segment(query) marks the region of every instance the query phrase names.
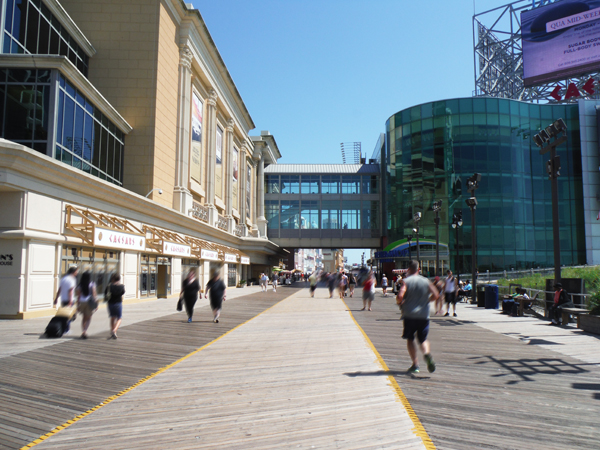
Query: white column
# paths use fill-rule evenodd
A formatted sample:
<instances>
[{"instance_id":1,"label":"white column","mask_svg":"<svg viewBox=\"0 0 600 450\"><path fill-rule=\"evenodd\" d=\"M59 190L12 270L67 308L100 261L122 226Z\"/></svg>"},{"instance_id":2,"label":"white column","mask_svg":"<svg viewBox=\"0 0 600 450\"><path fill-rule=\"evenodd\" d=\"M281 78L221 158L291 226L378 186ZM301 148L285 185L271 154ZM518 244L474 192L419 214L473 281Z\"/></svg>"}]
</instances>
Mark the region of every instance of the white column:
<instances>
[{"instance_id":1,"label":"white column","mask_svg":"<svg viewBox=\"0 0 600 450\"><path fill-rule=\"evenodd\" d=\"M217 92L211 89L209 93L209 97L207 101L207 119L206 123L207 139L207 169L206 192L206 201L209 211L209 225L216 226L218 214L216 207L214 206L216 182L215 178L216 172L216 134L217 122L216 117L217 111L216 107L217 103Z\"/></svg>"},{"instance_id":2,"label":"white column","mask_svg":"<svg viewBox=\"0 0 600 450\"><path fill-rule=\"evenodd\" d=\"M242 236L248 236L248 230L246 224L246 198L247 194L246 189L247 167L247 162L248 146L246 142L244 142L240 150L239 161L239 169L241 190L240 195L240 210L239 208L240 216L240 223L243 227L242 232Z\"/></svg>"},{"instance_id":3,"label":"white column","mask_svg":"<svg viewBox=\"0 0 600 450\"><path fill-rule=\"evenodd\" d=\"M233 140L234 122L231 118L227 123L226 133L227 163L225 188L226 190L225 202L226 208L226 216L228 227L228 233L234 233L235 221L232 214L233 206Z\"/></svg>"},{"instance_id":4,"label":"white column","mask_svg":"<svg viewBox=\"0 0 600 450\"><path fill-rule=\"evenodd\" d=\"M257 220L257 195L256 182L254 190L251 187L251 196L253 201L251 203L251 213L252 231L258 231ZM252 170L254 182L257 180L256 170ZM256 169L257 165L257 161L253 161L252 168ZM252 208L252 204L254 204L254 208ZM260 231L259 234L260 237Z\"/></svg>"},{"instance_id":5,"label":"white column","mask_svg":"<svg viewBox=\"0 0 600 450\"><path fill-rule=\"evenodd\" d=\"M261 237L267 238L267 221L264 215L264 182L265 184L264 175L264 154L261 154L261 158L258 162L258 170L257 193L256 210L258 215L257 222L259 232Z\"/></svg>"},{"instance_id":6,"label":"white column","mask_svg":"<svg viewBox=\"0 0 600 450\"><path fill-rule=\"evenodd\" d=\"M191 79L192 73L191 68L193 55L188 46L184 45L180 50L179 74L178 87L178 106L176 156L176 165L175 182L173 198L173 208L178 211L187 215L189 210L192 208L193 198L188 188L189 178L190 132L191 86Z\"/></svg>"}]
</instances>

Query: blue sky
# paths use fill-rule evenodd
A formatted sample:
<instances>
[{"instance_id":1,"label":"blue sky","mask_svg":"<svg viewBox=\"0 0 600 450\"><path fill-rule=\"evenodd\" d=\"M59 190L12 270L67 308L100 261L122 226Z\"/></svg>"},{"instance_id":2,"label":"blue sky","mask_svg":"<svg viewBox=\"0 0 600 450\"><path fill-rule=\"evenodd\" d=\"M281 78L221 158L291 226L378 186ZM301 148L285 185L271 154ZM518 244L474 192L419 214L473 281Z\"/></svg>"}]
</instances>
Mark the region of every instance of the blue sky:
<instances>
[{"instance_id":1,"label":"blue sky","mask_svg":"<svg viewBox=\"0 0 600 450\"><path fill-rule=\"evenodd\" d=\"M370 157L380 133L385 132L385 121L396 112L421 103L448 98L471 96L474 88L473 41L472 21L474 0L445 0L419 1L391 0L192 0L193 4L200 12L256 125L255 134L268 129L274 136L282 155L278 163L342 163L340 142L362 142L362 153ZM476 0L475 7L478 13L509 3L496 0ZM350 262L359 262L363 250L351 252Z\"/></svg>"}]
</instances>

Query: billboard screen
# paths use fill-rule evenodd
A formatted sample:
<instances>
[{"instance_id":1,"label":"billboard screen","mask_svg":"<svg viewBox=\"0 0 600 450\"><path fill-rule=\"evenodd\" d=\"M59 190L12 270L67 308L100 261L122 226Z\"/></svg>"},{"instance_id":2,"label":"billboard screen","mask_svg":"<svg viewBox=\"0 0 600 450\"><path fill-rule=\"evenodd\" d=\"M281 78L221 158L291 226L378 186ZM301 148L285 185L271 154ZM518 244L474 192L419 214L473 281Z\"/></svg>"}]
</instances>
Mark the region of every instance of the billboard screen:
<instances>
[{"instance_id":1,"label":"billboard screen","mask_svg":"<svg viewBox=\"0 0 600 450\"><path fill-rule=\"evenodd\" d=\"M600 68L600 0L564 0L547 6L521 12L521 23L523 54L524 81L526 87L568 77L582 75Z\"/></svg>"}]
</instances>

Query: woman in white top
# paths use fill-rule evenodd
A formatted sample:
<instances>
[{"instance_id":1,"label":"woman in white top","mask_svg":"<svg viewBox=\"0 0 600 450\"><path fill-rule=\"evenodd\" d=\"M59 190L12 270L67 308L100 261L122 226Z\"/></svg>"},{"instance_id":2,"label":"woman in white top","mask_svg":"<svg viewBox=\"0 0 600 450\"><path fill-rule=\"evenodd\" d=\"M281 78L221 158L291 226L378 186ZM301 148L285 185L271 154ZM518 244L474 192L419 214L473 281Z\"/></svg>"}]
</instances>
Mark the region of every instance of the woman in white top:
<instances>
[{"instance_id":1,"label":"woman in white top","mask_svg":"<svg viewBox=\"0 0 600 450\"><path fill-rule=\"evenodd\" d=\"M381 280L381 285L384 298L385 297L389 296L387 294L388 280L385 274L383 274L383 276Z\"/></svg>"},{"instance_id":2,"label":"woman in white top","mask_svg":"<svg viewBox=\"0 0 600 450\"><path fill-rule=\"evenodd\" d=\"M78 311L83 315L82 324L82 332L81 339L87 339L87 330L91 322L92 315L97 309L97 300L96 285L92 280L90 271L87 271L83 273L76 291L77 295L77 303Z\"/></svg>"}]
</instances>

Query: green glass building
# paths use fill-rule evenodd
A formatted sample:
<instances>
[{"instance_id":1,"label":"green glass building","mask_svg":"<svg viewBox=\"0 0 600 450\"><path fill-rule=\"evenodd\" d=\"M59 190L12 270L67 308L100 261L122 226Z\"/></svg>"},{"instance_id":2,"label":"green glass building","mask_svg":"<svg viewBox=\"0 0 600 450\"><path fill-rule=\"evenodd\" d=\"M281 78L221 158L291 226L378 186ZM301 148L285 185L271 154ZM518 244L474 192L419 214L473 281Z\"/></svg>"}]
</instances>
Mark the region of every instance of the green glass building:
<instances>
[{"instance_id":1,"label":"green glass building","mask_svg":"<svg viewBox=\"0 0 600 450\"><path fill-rule=\"evenodd\" d=\"M387 135L385 153L387 193L388 243L403 241L413 230L413 214L420 211L422 215L420 234L421 240L435 240L433 202L443 200L438 241L449 244L450 258L443 265L462 272L471 272L471 212L464 200L470 196L466 189L466 179L476 173L481 173L481 182L476 194L477 267L480 272L553 266L552 212L551 189L546 167L547 155L540 155L539 148L532 142L532 136L559 118L564 118L568 128L568 142L556 148L561 161L559 196L561 262L565 265L586 263L579 104L543 105L496 98L461 98L422 104L403 110L390 117L386 124ZM457 243L455 230L451 226L453 214L462 212L463 225L459 230ZM460 253L460 267L456 268L455 257L458 245ZM408 258L403 258L395 263L400 268Z\"/></svg>"}]
</instances>

